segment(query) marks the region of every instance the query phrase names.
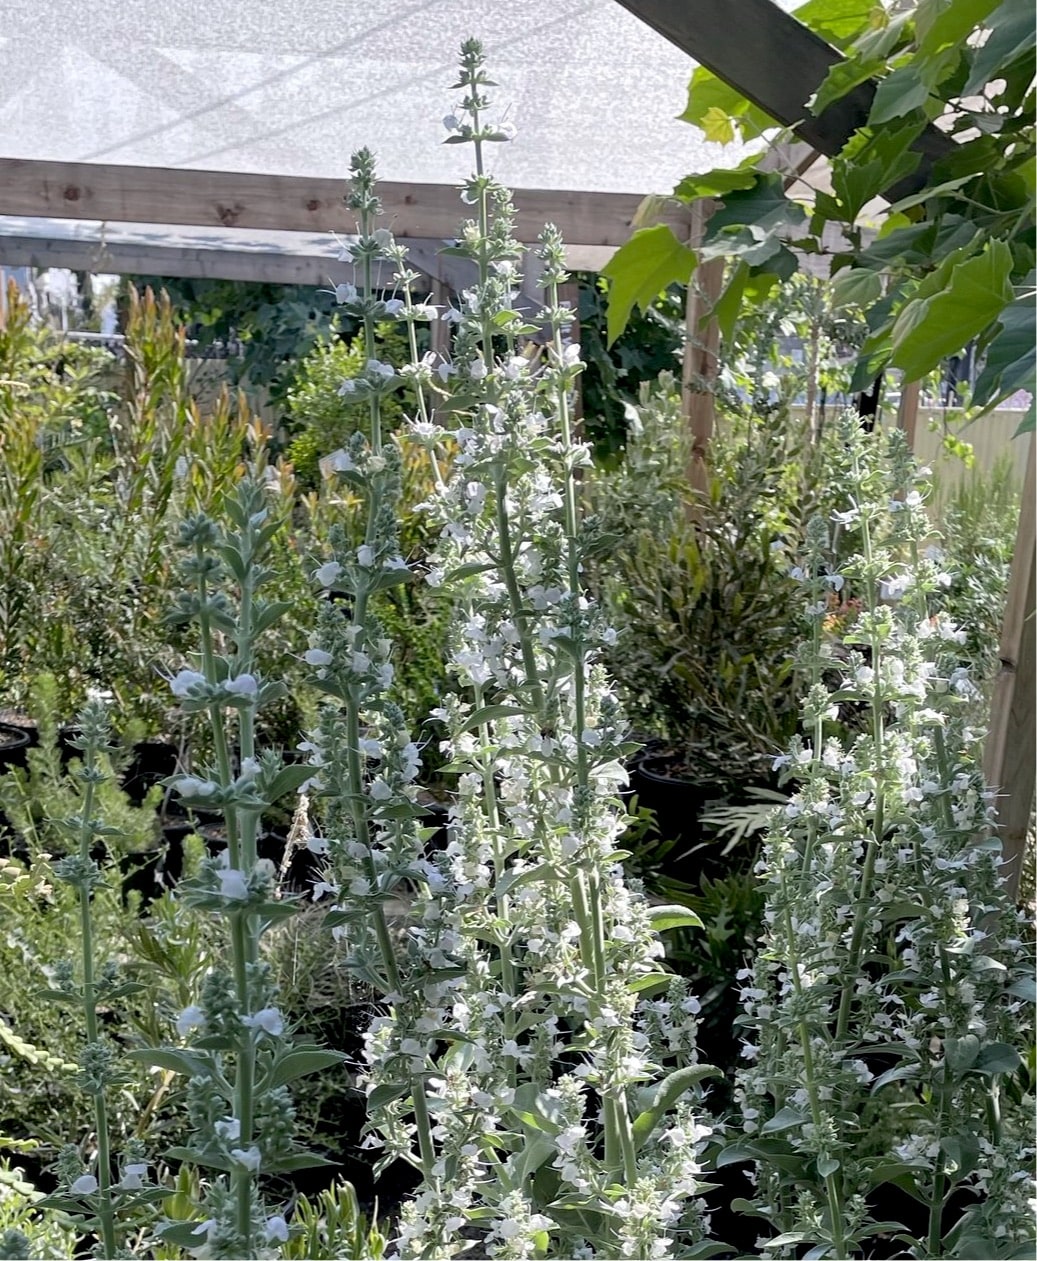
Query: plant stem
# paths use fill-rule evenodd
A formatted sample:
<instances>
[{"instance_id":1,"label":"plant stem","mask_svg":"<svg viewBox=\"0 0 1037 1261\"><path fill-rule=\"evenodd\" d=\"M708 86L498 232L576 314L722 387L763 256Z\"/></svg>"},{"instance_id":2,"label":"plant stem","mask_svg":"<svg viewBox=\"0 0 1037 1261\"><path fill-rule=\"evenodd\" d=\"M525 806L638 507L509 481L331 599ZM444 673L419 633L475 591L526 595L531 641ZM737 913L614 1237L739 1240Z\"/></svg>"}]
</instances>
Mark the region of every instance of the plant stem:
<instances>
[{"instance_id":1,"label":"plant stem","mask_svg":"<svg viewBox=\"0 0 1037 1261\"><path fill-rule=\"evenodd\" d=\"M865 839L866 852L859 886L857 890L851 941L838 1013L835 1037L841 1043L847 1036L856 983L860 973L862 951L867 918L871 910L870 901L876 861L885 832L884 795L885 758L884 753L885 734L881 641L873 623L879 604L874 565L874 549L870 525L866 512L861 511L862 546L865 565L865 582L869 616L871 659L874 680L871 707L874 761L876 776L875 802L871 835ZM861 474L857 452L854 448L852 458L852 475L855 486L860 484Z\"/></svg>"},{"instance_id":2,"label":"plant stem","mask_svg":"<svg viewBox=\"0 0 1037 1261\"><path fill-rule=\"evenodd\" d=\"M94 1114L97 1143L98 1216L106 1257L115 1257L117 1248L111 1186L111 1154L106 1103L103 1086L99 1085L93 1089ZM87 1039L90 1044L98 1044L100 1040L97 1011L90 904L91 892L88 886L81 884L79 890L83 970L83 998ZM90 859L91 819L94 804L95 784L89 777L85 783L81 807L80 858L86 861ZM96 767L96 752L90 748L85 751L85 769L92 774Z\"/></svg>"},{"instance_id":3,"label":"plant stem","mask_svg":"<svg viewBox=\"0 0 1037 1261\"><path fill-rule=\"evenodd\" d=\"M586 690L584 637L580 614L581 595L579 517L575 471L575 454L568 392L564 378L560 376L555 399L560 428L564 469L564 521L566 540L573 665L571 676L575 725L577 795L586 797L590 789L588 754L582 737L586 726ZM581 926L580 946L585 966L593 978L599 1005L603 1002L607 972L600 872L596 864L592 864L589 871L577 870L570 885L577 921ZM633 1186L639 1174L627 1099L624 1090L604 1093L606 1162L611 1173L621 1174L627 1186ZM559 280L555 272L546 286L556 372L562 373L564 361L563 314L559 306Z\"/></svg>"}]
</instances>

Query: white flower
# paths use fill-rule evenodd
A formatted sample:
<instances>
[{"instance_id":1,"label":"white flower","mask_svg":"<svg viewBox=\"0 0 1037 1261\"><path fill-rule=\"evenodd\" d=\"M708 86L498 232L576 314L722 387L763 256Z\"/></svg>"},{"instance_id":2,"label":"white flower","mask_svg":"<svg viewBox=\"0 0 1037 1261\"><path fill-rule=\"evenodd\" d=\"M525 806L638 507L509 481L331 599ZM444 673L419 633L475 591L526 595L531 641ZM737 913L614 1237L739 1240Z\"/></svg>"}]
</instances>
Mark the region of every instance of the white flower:
<instances>
[{"instance_id":1,"label":"white flower","mask_svg":"<svg viewBox=\"0 0 1037 1261\"><path fill-rule=\"evenodd\" d=\"M246 673L224 681L224 691L236 695L251 697L258 695L258 682L252 673Z\"/></svg>"},{"instance_id":2,"label":"white flower","mask_svg":"<svg viewBox=\"0 0 1037 1261\"><path fill-rule=\"evenodd\" d=\"M320 648L312 648L303 653L303 658L306 663L311 666L318 667L330 665L333 660L332 654Z\"/></svg>"},{"instance_id":3,"label":"white flower","mask_svg":"<svg viewBox=\"0 0 1037 1261\"><path fill-rule=\"evenodd\" d=\"M319 463L322 474L327 477L336 472L348 472L355 471L356 465L348 452L341 448L322 458Z\"/></svg>"},{"instance_id":4,"label":"white flower","mask_svg":"<svg viewBox=\"0 0 1037 1261\"><path fill-rule=\"evenodd\" d=\"M391 364L385 363L376 359L369 359L366 364L365 369L368 375L385 380L391 380L395 374L395 370Z\"/></svg>"},{"instance_id":5,"label":"white flower","mask_svg":"<svg viewBox=\"0 0 1037 1261\"><path fill-rule=\"evenodd\" d=\"M347 283L341 283L335 286L334 295L336 303L341 304L352 303L356 301L358 296L358 291L354 285Z\"/></svg>"},{"instance_id":6,"label":"white flower","mask_svg":"<svg viewBox=\"0 0 1037 1261\"><path fill-rule=\"evenodd\" d=\"M240 1120L234 1117L228 1117L215 1123L214 1130L218 1137L227 1142L237 1142L240 1137Z\"/></svg>"},{"instance_id":7,"label":"white flower","mask_svg":"<svg viewBox=\"0 0 1037 1261\"><path fill-rule=\"evenodd\" d=\"M193 689L206 683L206 677L199 672L187 669L182 669L170 681L170 686L174 695L181 698L188 696Z\"/></svg>"},{"instance_id":8,"label":"white flower","mask_svg":"<svg viewBox=\"0 0 1037 1261\"><path fill-rule=\"evenodd\" d=\"M232 868L222 869L217 873L220 884L220 892L223 897L233 900L247 900L249 896L249 890L245 873L240 870Z\"/></svg>"},{"instance_id":9,"label":"white flower","mask_svg":"<svg viewBox=\"0 0 1037 1261\"><path fill-rule=\"evenodd\" d=\"M329 587L338 579L342 572L342 566L336 561L327 561L315 571L315 576L322 586Z\"/></svg>"},{"instance_id":10,"label":"white flower","mask_svg":"<svg viewBox=\"0 0 1037 1261\"><path fill-rule=\"evenodd\" d=\"M279 1037L283 1033L284 1027L283 1017L277 1008L269 1007L260 1010L253 1015L242 1018L242 1023L247 1027L261 1030L273 1037Z\"/></svg>"},{"instance_id":11,"label":"white flower","mask_svg":"<svg viewBox=\"0 0 1037 1261\"><path fill-rule=\"evenodd\" d=\"M205 1028L206 1020L203 1010L198 1005L191 1005L182 1010L176 1020L176 1030L181 1037L185 1037L192 1030L198 1028Z\"/></svg>"},{"instance_id":12,"label":"white flower","mask_svg":"<svg viewBox=\"0 0 1037 1261\"><path fill-rule=\"evenodd\" d=\"M373 566L375 558L374 550L369 544L363 544L357 550L357 562L361 567L368 568Z\"/></svg>"},{"instance_id":13,"label":"white flower","mask_svg":"<svg viewBox=\"0 0 1037 1261\"><path fill-rule=\"evenodd\" d=\"M176 781L175 787L182 796L193 798L204 798L213 796L219 789L219 784L193 776L183 776Z\"/></svg>"},{"instance_id":14,"label":"white flower","mask_svg":"<svg viewBox=\"0 0 1037 1261\"><path fill-rule=\"evenodd\" d=\"M600 732L591 728L583 729L581 736L581 742L585 745L592 747L600 746L602 739Z\"/></svg>"},{"instance_id":15,"label":"white flower","mask_svg":"<svg viewBox=\"0 0 1037 1261\"><path fill-rule=\"evenodd\" d=\"M245 1150L238 1148L232 1149L230 1153L231 1158L251 1172L257 1172L261 1162L261 1154L258 1146L254 1145Z\"/></svg>"},{"instance_id":16,"label":"white flower","mask_svg":"<svg viewBox=\"0 0 1037 1261\"><path fill-rule=\"evenodd\" d=\"M119 1187L124 1190L137 1190L143 1187L148 1167L146 1163L132 1163L125 1166Z\"/></svg>"},{"instance_id":17,"label":"white flower","mask_svg":"<svg viewBox=\"0 0 1037 1261\"><path fill-rule=\"evenodd\" d=\"M174 476L179 480L185 478L189 470L189 463L185 455L180 455L177 459L174 466Z\"/></svg>"},{"instance_id":18,"label":"white flower","mask_svg":"<svg viewBox=\"0 0 1037 1261\"><path fill-rule=\"evenodd\" d=\"M99 1184L96 1178L92 1175L88 1174L83 1174L70 1184L70 1192L75 1195L91 1195L97 1192Z\"/></svg>"},{"instance_id":19,"label":"white flower","mask_svg":"<svg viewBox=\"0 0 1037 1261\"><path fill-rule=\"evenodd\" d=\"M266 1238L268 1242L287 1242L289 1235L289 1229L284 1216L276 1215L267 1219L265 1226Z\"/></svg>"},{"instance_id":20,"label":"white flower","mask_svg":"<svg viewBox=\"0 0 1037 1261\"><path fill-rule=\"evenodd\" d=\"M351 379L346 379L341 382L337 392L340 397L348 397L356 392L356 382Z\"/></svg>"}]
</instances>

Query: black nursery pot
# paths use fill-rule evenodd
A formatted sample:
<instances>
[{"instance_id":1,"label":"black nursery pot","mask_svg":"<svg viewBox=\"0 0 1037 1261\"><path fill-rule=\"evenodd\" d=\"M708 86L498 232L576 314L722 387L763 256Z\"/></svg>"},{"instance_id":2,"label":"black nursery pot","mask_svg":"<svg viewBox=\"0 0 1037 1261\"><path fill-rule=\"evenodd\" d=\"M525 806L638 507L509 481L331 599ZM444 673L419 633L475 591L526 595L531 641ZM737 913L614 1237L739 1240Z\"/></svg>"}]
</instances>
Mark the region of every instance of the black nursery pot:
<instances>
[{"instance_id":1,"label":"black nursery pot","mask_svg":"<svg viewBox=\"0 0 1037 1261\"><path fill-rule=\"evenodd\" d=\"M678 854L702 840L700 818L708 803L724 795L724 787L715 783L698 781L692 778L679 755L655 752L650 749L628 764L630 791L637 796L638 805L654 812L659 839L676 842Z\"/></svg>"},{"instance_id":2,"label":"black nursery pot","mask_svg":"<svg viewBox=\"0 0 1037 1261\"><path fill-rule=\"evenodd\" d=\"M0 722L0 774L16 767L25 768L27 764L26 753L31 744L31 738L28 730L5 722Z\"/></svg>"},{"instance_id":3,"label":"black nursery pot","mask_svg":"<svg viewBox=\"0 0 1037 1261\"><path fill-rule=\"evenodd\" d=\"M177 746L165 740L147 740L134 745L133 756L122 780L122 789L136 806L142 804L150 789L176 773L178 760Z\"/></svg>"}]
</instances>

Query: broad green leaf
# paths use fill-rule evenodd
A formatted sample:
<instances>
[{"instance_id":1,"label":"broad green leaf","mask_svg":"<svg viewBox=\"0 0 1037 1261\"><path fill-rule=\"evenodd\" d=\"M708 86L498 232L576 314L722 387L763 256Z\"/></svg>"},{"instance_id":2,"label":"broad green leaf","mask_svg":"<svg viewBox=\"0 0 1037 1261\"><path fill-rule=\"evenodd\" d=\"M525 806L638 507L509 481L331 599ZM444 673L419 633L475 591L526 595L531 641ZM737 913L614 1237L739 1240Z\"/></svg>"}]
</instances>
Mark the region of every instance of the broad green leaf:
<instances>
[{"instance_id":1,"label":"broad green leaf","mask_svg":"<svg viewBox=\"0 0 1037 1261\"><path fill-rule=\"evenodd\" d=\"M187 1222L174 1222L158 1225L155 1229L162 1240L184 1251L198 1250L204 1245L207 1235L203 1221L200 1219Z\"/></svg>"},{"instance_id":2,"label":"broad green leaf","mask_svg":"<svg viewBox=\"0 0 1037 1261\"><path fill-rule=\"evenodd\" d=\"M714 106L707 109L702 118L700 125L706 140L713 143L726 144L732 143L735 139L735 127L731 116L718 107Z\"/></svg>"},{"instance_id":3,"label":"broad green leaf","mask_svg":"<svg viewBox=\"0 0 1037 1261\"><path fill-rule=\"evenodd\" d=\"M954 1182L961 1181L973 1171L979 1162L980 1154L978 1140L975 1135L960 1132L956 1135L946 1136L940 1139L940 1145L952 1167L948 1170Z\"/></svg>"},{"instance_id":4,"label":"broad green leaf","mask_svg":"<svg viewBox=\"0 0 1037 1261\"><path fill-rule=\"evenodd\" d=\"M874 1079L870 1088L872 1095L888 1084L898 1081L913 1080L919 1076L919 1065L911 1063L899 1065L884 1072Z\"/></svg>"},{"instance_id":5,"label":"broad green leaf","mask_svg":"<svg viewBox=\"0 0 1037 1261\"><path fill-rule=\"evenodd\" d=\"M921 79L917 68L912 62L894 70L879 83L869 116L869 125L874 127L905 116L914 110L922 108L929 99L930 89Z\"/></svg>"},{"instance_id":6,"label":"broad green leaf","mask_svg":"<svg viewBox=\"0 0 1037 1261\"><path fill-rule=\"evenodd\" d=\"M891 363L903 370L908 381L918 380L949 356L959 352L976 336L995 321L1013 297L1010 279L1013 261L1010 248L1001 240L992 240L978 254L955 263L943 289L932 296L916 296L907 302L896 319L891 336Z\"/></svg>"},{"instance_id":7,"label":"broad green leaf","mask_svg":"<svg viewBox=\"0 0 1037 1261\"><path fill-rule=\"evenodd\" d=\"M175 1146L166 1150L165 1155L179 1161L204 1167L230 1172L232 1168L231 1159L217 1152L203 1152L191 1147L183 1146Z\"/></svg>"},{"instance_id":8,"label":"broad green leaf","mask_svg":"<svg viewBox=\"0 0 1037 1261\"><path fill-rule=\"evenodd\" d=\"M845 50L855 37L870 27L875 7L872 0L808 0L793 11L793 17L838 48Z\"/></svg>"},{"instance_id":9,"label":"broad green leaf","mask_svg":"<svg viewBox=\"0 0 1037 1261\"><path fill-rule=\"evenodd\" d=\"M658 932L680 927L704 927L702 920L696 913L682 906L676 905L650 907L650 918L653 929Z\"/></svg>"},{"instance_id":10,"label":"broad green leaf","mask_svg":"<svg viewBox=\"0 0 1037 1261\"><path fill-rule=\"evenodd\" d=\"M853 306L860 307L868 307L882 295L882 281L880 275L874 271L856 268L840 271L832 281L831 293L833 306L837 309Z\"/></svg>"},{"instance_id":11,"label":"broad green leaf","mask_svg":"<svg viewBox=\"0 0 1037 1261\"><path fill-rule=\"evenodd\" d=\"M709 197L721 197L734 191L752 187L755 182L756 174L754 168L762 158L762 152L751 155L737 167L732 169L720 168L704 173L688 175L681 180L674 190L674 196L683 201L690 202Z\"/></svg>"},{"instance_id":12,"label":"broad green leaf","mask_svg":"<svg viewBox=\"0 0 1037 1261\"><path fill-rule=\"evenodd\" d=\"M172 1048L137 1048L126 1052L126 1057L144 1065L161 1068L190 1077L207 1077L211 1075L212 1069L207 1058Z\"/></svg>"},{"instance_id":13,"label":"broad green leaf","mask_svg":"<svg viewBox=\"0 0 1037 1261\"><path fill-rule=\"evenodd\" d=\"M818 116L831 104L847 95L856 86L878 75L886 66L885 59L861 60L855 58L837 62L830 67L826 76L812 99L808 103L812 114Z\"/></svg>"},{"instance_id":14,"label":"broad green leaf","mask_svg":"<svg viewBox=\"0 0 1037 1261\"><path fill-rule=\"evenodd\" d=\"M721 1070L709 1064L689 1066L672 1072L654 1088L649 1106L633 1122L632 1130L636 1148L643 1146L661 1120L690 1089L709 1076L722 1076Z\"/></svg>"},{"instance_id":15,"label":"broad green leaf","mask_svg":"<svg viewBox=\"0 0 1037 1261\"><path fill-rule=\"evenodd\" d=\"M723 291L712 308L711 316L715 321L724 340L729 342L732 337L742 306L742 301L749 275L749 265L743 261L739 261L730 273Z\"/></svg>"},{"instance_id":16,"label":"broad green leaf","mask_svg":"<svg viewBox=\"0 0 1037 1261\"><path fill-rule=\"evenodd\" d=\"M697 263L697 255L676 239L670 228L664 224L636 232L612 257L602 270L611 281L608 297L608 345L612 344L624 330L635 305L645 309L672 283L687 283Z\"/></svg>"},{"instance_id":17,"label":"broad green leaf","mask_svg":"<svg viewBox=\"0 0 1037 1261\"><path fill-rule=\"evenodd\" d=\"M971 73L960 95L966 97L982 91L991 81L1002 77L1007 69L1031 53L1037 42L1037 33L1032 6L1023 0L1004 0L985 23L990 29L990 35L984 44L976 50L972 63Z\"/></svg>"},{"instance_id":18,"label":"broad green leaf","mask_svg":"<svg viewBox=\"0 0 1037 1261\"><path fill-rule=\"evenodd\" d=\"M999 0L931 0L918 5L915 22L918 39L918 53L926 57L935 55L948 47L961 45L972 31L982 23L997 6Z\"/></svg>"},{"instance_id":19,"label":"broad green leaf","mask_svg":"<svg viewBox=\"0 0 1037 1261\"><path fill-rule=\"evenodd\" d=\"M979 1038L974 1035L968 1034L959 1038L955 1037L949 1037L945 1039L944 1046L945 1059L952 1072L960 1076L971 1069L978 1057L980 1046Z\"/></svg>"},{"instance_id":20,"label":"broad green leaf","mask_svg":"<svg viewBox=\"0 0 1037 1261\"><path fill-rule=\"evenodd\" d=\"M659 972L645 973L628 983L627 988L630 992L643 993L668 987L673 979L673 974Z\"/></svg>"},{"instance_id":21,"label":"broad green leaf","mask_svg":"<svg viewBox=\"0 0 1037 1261\"><path fill-rule=\"evenodd\" d=\"M267 794L271 803L276 802L288 792L294 792L313 775L314 768L306 764L297 764L293 763L283 767L277 773L271 783Z\"/></svg>"},{"instance_id":22,"label":"broad green leaf","mask_svg":"<svg viewBox=\"0 0 1037 1261\"><path fill-rule=\"evenodd\" d=\"M1021 1065L1021 1059L1015 1048L1008 1044L1002 1043L994 1043L983 1047L980 1052L973 1066L972 1071L982 1074L993 1075L1003 1073L1013 1072Z\"/></svg>"},{"instance_id":23,"label":"broad green leaf","mask_svg":"<svg viewBox=\"0 0 1037 1261\"><path fill-rule=\"evenodd\" d=\"M840 1168L840 1164L839 1160L833 1157L828 1157L820 1156L817 1161L817 1170L820 1177L827 1178L837 1172Z\"/></svg>"},{"instance_id":24,"label":"broad green leaf","mask_svg":"<svg viewBox=\"0 0 1037 1261\"><path fill-rule=\"evenodd\" d=\"M944 182L935 186L927 187L916 194L911 195L896 202L889 207L889 214L901 214L905 211L918 205L922 205L946 193L956 190L974 178L971 173Z\"/></svg>"},{"instance_id":25,"label":"broad green leaf","mask_svg":"<svg viewBox=\"0 0 1037 1261\"><path fill-rule=\"evenodd\" d=\"M784 227L798 226L806 220L806 214L802 207L786 195L782 176L776 173L757 173L751 188L733 192L724 198L723 204L710 218L706 226L705 241L714 241L727 229L735 230L747 226L753 228L757 240Z\"/></svg>"},{"instance_id":26,"label":"broad green leaf","mask_svg":"<svg viewBox=\"0 0 1037 1261\"><path fill-rule=\"evenodd\" d=\"M463 733L473 730L482 725L504 718L521 716L530 712L517 706L500 704L498 705L490 705L479 708L468 717L459 730Z\"/></svg>"},{"instance_id":27,"label":"broad green leaf","mask_svg":"<svg viewBox=\"0 0 1037 1261\"><path fill-rule=\"evenodd\" d=\"M406 1082L387 1082L376 1086L367 1098L367 1106L369 1111L374 1111L409 1094L411 1089Z\"/></svg>"},{"instance_id":28,"label":"broad green leaf","mask_svg":"<svg viewBox=\"0 0 1037 1261\"><path fill-rule=\"evenodd\" d=\"M282 1157L271 1161L268 1166L264 1166L264 1172L271 1173L280 1173L293 1172L303 1169L337 1166L338 1162L313 1153L300 1152Z\"/></svg>"},{"instance_id":29,"label":"broad green leaf","mask_svg":"<svg viewBox=\"0 0 1037 1261\"><path fill-rule=\"evenodd\" d=\"M689 81L687 106L678 119L704 129L707 118L715 128L719 115L724 115L739 129L744 139L751 139L778 125L777 121L753 104L744 96L705 67L697 67Z\"/></svg>"},{"instance_id":30,"label":"broad green leaf","mask_svg":"<svg viewBox=\"0 0 1037 1261\"><path fill-rule=\"evenodd\" d=\"M1037 979L1027 976L1017 980L1006 988L1006 992L1032 1003L1037 1003Z\"/></svg>"},{"instance_id":31,"label":"broad green leaf","mask_svg":"<svg viewBox=\"0 0 1037 1261\"><path fill-rule=\"evenodd\" d=\"M776 1133L805 1124L809 1119L803 1112L791 1107L783 1107L776 1115L764 1123L761 1133L768 1134Z\"/></svg>"},{"instance_id":32,"label":"broad green leaf","mask_svg":"<svg viewBox=\"0 0 1037 1261\"><path fill-rule=\"evenodd\" d=\"M300 1077L335 1066L343 1062L347 1057L340 1052L318 1048L297 1048L290 1051L274 1062L264 1084L269 1088L282 1086Z\"/></svg>"},{"instance_id":33,"label":"broad green leaf","mask_svg":"<svg viewBox=\"0 0 1037 1261\"><path fill-rule=\"evenodd\" d=\"M973 396L974 405L986 408L1023 388L1037 394L1034 383L1037 369L1037 310L1032 296L1016 300L1001 313L998 330L988 347L984 366L976 381Z\"/></svg>"}]
</instances>

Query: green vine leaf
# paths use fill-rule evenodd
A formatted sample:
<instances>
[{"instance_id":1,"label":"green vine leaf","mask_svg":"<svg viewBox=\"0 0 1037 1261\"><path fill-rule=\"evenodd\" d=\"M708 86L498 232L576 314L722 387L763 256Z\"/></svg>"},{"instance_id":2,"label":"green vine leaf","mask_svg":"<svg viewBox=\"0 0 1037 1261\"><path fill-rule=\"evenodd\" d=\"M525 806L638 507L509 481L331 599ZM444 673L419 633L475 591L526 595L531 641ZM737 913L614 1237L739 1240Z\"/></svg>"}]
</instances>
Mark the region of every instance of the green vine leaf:
<instances>
[{"instance_id":1,"label":"green vine leaf","mask_svg":"<svg viewBox=\"0 0 1037 1261\"><path fill-rule=\"evenodd\" d=\"M609 293L607 322L609 346L621 335L635 306L645 309L672 283L687 283L697 263L697 255L678 241L668 226L658 225L637 232L617 251L602 271L612 282Z\"/></svg>"}]
</instances>

